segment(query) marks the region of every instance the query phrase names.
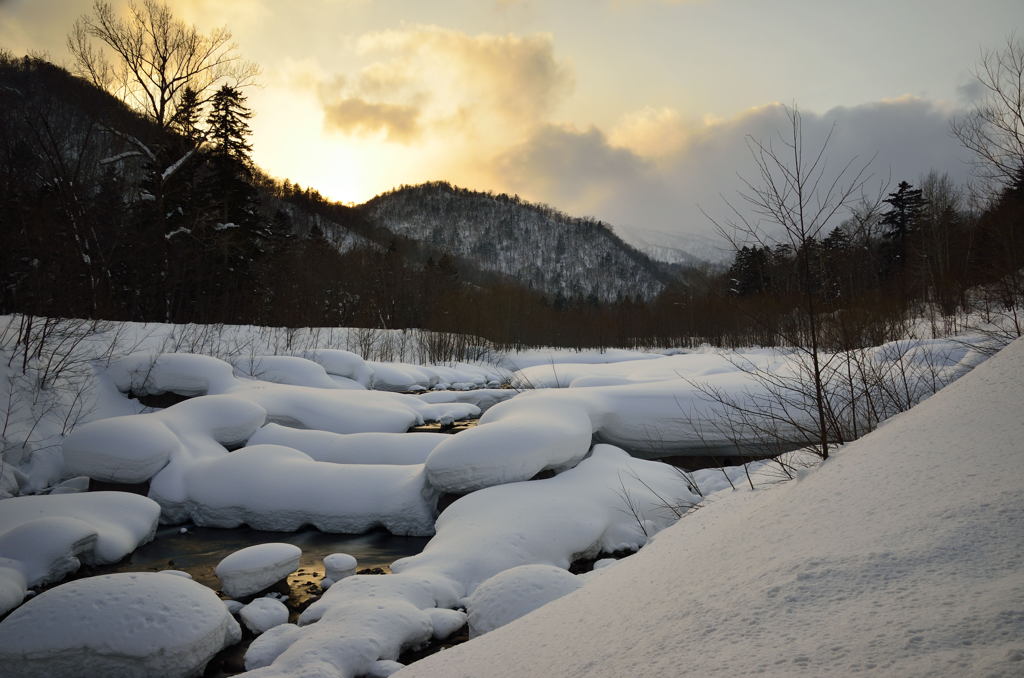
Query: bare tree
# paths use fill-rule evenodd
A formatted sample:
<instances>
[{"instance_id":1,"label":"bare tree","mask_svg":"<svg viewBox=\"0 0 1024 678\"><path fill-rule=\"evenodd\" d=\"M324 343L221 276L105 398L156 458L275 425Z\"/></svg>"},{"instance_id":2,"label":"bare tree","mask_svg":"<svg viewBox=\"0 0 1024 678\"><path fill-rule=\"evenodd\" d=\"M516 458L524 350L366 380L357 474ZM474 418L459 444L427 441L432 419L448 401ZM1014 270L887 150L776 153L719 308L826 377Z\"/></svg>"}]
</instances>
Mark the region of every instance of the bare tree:
<instances>
[{"instance_id":1,"label":"bare tree","mask_svg":"<svg viewBox=\"0 0 1024 678\"><path fill-rule=\"evenodd\" d=\"M974 74L983 94L971 113L952 122L952 131L962 144L975 155L975 172L994 193L1024 179L1024 83L1024 42L1011 34L1002 48L983 52Z\"/></svg>"},{"instance_id":2,"label":"bare tree","mask_svg":"<svg viewBox=\"0 0 1024 678\"><path fill-rule=\"evenodd\" d=\"M109 3L96 0L91 14L80 17L66 40L80 75L151 117L161 128L168 129L175 120L186 87L197 93L200 105L209 99L218 84L227 83L237 88L250 84L260 69L254 64L241 60L227 28L218 28L207 36L176 18L167 4L156 0L143 0L141 5L129 3L129 18L121 19Z\"/></svg>"},{"instance_id":3,"label":"bare tree","mask_svg":"<svg viewBox=\"0 0 1024 678\"><path fill-rule=\"evenodd\" d=\"M709 217L719 233L737 248L752 243L765 247L786 244L794 251L802 332L785 334L782 338L808 360L813 392L811 396L815 413L817 445L823 458L829 458L829 407L824 390L823 375L828 367L821 356L822 341L817 294L811 259L810 245L837 224L840 213L863 193L870 161L862 164L854 156L833 173L828 170L827 155L834 126L817 148L805 146L801 114L796 106L783 108L789 127L776 138L764 141L748 136L747 143L759 175L756 181L742 179L746 188L738 194L749 209L743 210L726 201L732 216L724 221Z\"/></svg>"}]
</instances>

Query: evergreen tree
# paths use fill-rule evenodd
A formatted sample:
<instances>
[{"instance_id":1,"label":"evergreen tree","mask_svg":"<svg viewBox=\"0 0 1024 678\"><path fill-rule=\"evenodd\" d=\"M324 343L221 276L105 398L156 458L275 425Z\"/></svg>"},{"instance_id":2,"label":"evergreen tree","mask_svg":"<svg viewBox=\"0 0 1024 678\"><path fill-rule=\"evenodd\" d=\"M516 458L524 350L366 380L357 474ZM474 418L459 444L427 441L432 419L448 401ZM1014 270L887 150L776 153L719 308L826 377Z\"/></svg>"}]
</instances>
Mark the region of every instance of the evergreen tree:
<instances>
[{"instance_id":1,"label":"evergreen tree","mask_svg":"<svg viewBox=\"0 0 1024 678\"><path fill-rule=\"evenodd\" d=\"M200 104L197 91L190 87L186 87L183 91L178 107L172 120L172 126L185 137L192 142L198 142L202 136L202 132L199 127L200 119Z\"/></svg>"},{"instance_id":2,"label":"evergreen tree","mask_svg":"<svg viewBox=\"0 0 1024 678\"><path fill-rule=\"evenodd\" d=\"M251 146L247 139L251 131L248 122L252 115L245 103L245 98L238 89L225 85L216 92L211 101L211 111L207 119L208 125L207 140L211 147L210 156L213 173L213 201L220 209L219 217L221 224L234 224L251 228L255 226L255 206L256 192L250 182L252 174Z\"/></svg>"},{"instance_id":3,"label":"evergreen tree","mask_svg":"<svg viewBox=\"0 0 1024 678\"><path fill-rule=\"evenodd\" d=\"M925 205L921 189L915 189L907 181L901 181L896 192L887 194L888 196L883 202L891 206L891 210L882 216L881 225L886 228L884 235L891 240L901 242L906 240L913 232L920 218Z\"/></svg>"}]
</instances>

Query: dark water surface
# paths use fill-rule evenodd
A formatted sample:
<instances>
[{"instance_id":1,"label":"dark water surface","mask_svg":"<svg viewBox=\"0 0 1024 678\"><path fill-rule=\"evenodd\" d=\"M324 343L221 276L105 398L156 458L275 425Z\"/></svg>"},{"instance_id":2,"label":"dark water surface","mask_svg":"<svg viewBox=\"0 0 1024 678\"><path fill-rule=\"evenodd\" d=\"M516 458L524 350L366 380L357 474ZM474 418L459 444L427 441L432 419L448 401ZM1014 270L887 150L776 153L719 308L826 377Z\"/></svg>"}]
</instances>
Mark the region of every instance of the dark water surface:
<instances>
[{"instance_id":1,"label":"dark water surface","mask_svg":"<svg viewBox=\"0 0 1024 678\"><path fill-rule=\"evenodd\" d=\"M267 532L244 527L228 529L188 526L183 534L180 526L158 528L155 539L136 550L125 560L115 565L104 567L104 572L131 572L173 569L186 571L198 582L217 591L221 586L213 570L223 558L235 551L253 545L272 542L291 543L302 549L299 570L287 579L293 595L300 596L307 582L317 582L324 576L323 557L336 552L348 553L357 559L359 568L388 568L394 560L420 553L430 538L397 536L381 531L358 535L324 533L312 528L291 532Z\"/></svg>"}]
</instances>

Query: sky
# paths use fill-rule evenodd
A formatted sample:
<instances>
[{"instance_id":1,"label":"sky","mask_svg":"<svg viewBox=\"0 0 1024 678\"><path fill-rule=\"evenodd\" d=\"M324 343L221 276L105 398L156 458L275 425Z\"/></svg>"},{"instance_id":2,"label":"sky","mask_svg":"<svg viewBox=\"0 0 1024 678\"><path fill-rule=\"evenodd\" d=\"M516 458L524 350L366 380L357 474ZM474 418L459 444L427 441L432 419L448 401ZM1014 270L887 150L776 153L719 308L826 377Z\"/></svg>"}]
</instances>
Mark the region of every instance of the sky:
<instances>
[{"instance_id":1,"label":"sky","mask_svg":"<svg viewBox=\"0 0 1024 678\"><path fill-rule=\"evenodd\" d=\"M467 188L512 193L578 215L600 217L635 244L679 244L682 235L712 233L706 213L720 216L754 170L746 138L769 139L785 124L782 105L797 105L803 115L805 142L818 144L835 124L829 159L838 168L854 157L870 163L873 182L915 181L933 168L963 183L970 178L969 158L949 132L949 118L967 111L979 94L971 73L984 49L998 48L1015 28L1024 28L1024 2L1017 0L482 0L171 0L175 14L206 31L224 25L232 31L240 55L263 67L258 86L247 91L253 111L253 158L269 174L315 188L330 198L356 204L399 185L442 179ZM89 11L91 0L0 0L0 46L17 53L44 53L57 63L69 63L63 40L76 17Z\"/></svg>"}]
</instances>

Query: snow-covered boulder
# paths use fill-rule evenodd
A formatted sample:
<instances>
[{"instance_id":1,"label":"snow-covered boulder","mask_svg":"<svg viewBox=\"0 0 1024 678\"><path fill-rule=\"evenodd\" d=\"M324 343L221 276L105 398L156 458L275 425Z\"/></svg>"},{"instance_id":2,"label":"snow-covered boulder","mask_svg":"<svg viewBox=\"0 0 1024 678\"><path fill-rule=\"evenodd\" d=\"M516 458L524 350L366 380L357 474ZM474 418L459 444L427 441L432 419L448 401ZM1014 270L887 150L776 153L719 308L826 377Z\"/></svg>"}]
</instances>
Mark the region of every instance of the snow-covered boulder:
<instances>
[{"instance_id":1,"label":"snow-covered boulder","mask_svg":"<svg viewBox=\"0 0 1024 678\"><path fill-rule=\"evenodd\" d=\"M22 581L29 587L55 582L79 568L81 564L103 564L117 562L140 545L152 539L156 529L160 510L158 505L147 497L121 492L95 492L51 495L24 496L5 499L0 507L0 563L0 586L4 591L3 600L9 602ZM20 576L11 575L10 570L16 570ZM1 614L11 607L1 607Z\"/></svg>"},{"instance_id":2,"label":"snow-covered boulder","mask_svg":"<svg viewBox=\"0 0 1024 678\"><path fill-rule=\"evenodd\" d=\"M261 667L251 678L280 678L297 675L365 676L375 661L397 658L402 647L413 647L432 637L445 637L463 624L464 614L447 608L457 607L478 585L503 571L520 565L543 564L566 569L575 558L644 545L650 535L675 521L675 515L665 504L678 505L694 499L674 469L664 464L635 459L610 445L597 445L590 456L574 468L550 479L501 485L474 492L453 503L437 520L437 534L421 554L393 562L391 576L356 575L341 580L301 614L300 626L259 637L250 650ZM622 495L628 496L634 511L628 511Z\"/></svg>"},{"instance_id":3,"label":"snow-covered boulder","mask_svg":"<svg viewBox=\"0 0 1024 678\"><path fill-rule=\"evenodd\" d=\"M120 392L138 395L157 395L169 392L187 396L193 396L223 392L230 389L236 382L231 364L210 356L180 353L135 353L111 362L106 372Z\"/></svg>"},{"instance_id":4,"label":"snow-covered boulder","mask_svg":"<svg viewBox=\"0 0 1024 678\"><path fill-rule=\"evenodd\" d=\"M334 349L317 349L304 352L303 357L317 363L323 367L327 374L344 378L350 379L365 387L370 383L373 373L371 369L359 355L349 351Z\"/></svg>"},{"instance_id":5,"label":"snow-covered boulder","mask_svg":"<svg viewBox=\"0 0 1024 678\"><path fill-rule=\"evenodd\" d=\"M147 481L164 467L181 444L179 440L157 416L129 415L105 419L84 424L74 429L63 442L64 472L67 476L83 475L106 482L125 483L141 483Z\"/></svg>"},{"instance_id":6,"label":"snow-covered boulder","mask_svg":"<svg viewBox=\"0 0 1024 678\"><path fill-rule=\"evenodd\" d=\"M340 383L333 380L321 365L311 360L293 356L256 356L235 360L234 367L242 374L261 381L318 388L341 388ZM353 386L359 388L358 383Z\"/></svg>"},{"instance_id":7,"label":"snow-covered boulder","mask_svg":"<svg viewBox=\"0 0 1024 678\"><path fill-rule=\"evenodd\" d=\"M532 564L512 568L495 575L478 586L467 601L467 608L470 638L489 632L581 587L583 583L578 577L563 569L549 565Z\"/></svg>"},{"instance_id":8,"label":"snow-covered boulder","mask_svg":"<svg viewBox=\"0 0 1024 678\"><path fill-rule=\"evenodd\" d=\"M357 562L356 558L348 554L342 553L336 553L326 556L323 560L326 577L331 579L336 582L355 573Z\"/></svg>"},{"instance_id":9,"label":"snow-covered boulder","mask_svg":"<svg viewBox=\"0 0 1024 678\"><path fill-rule=\"evenodd\" d=\"M324 532L361 533L380 527L401 535L432 535L437 493L427 486L422 465L359 465L318 462L298 450L275 445L254 445L194 466L184 477L188 495L184 510L198 526L234 527L244 524L261 530L293 531L309 523Z\"/></svg>"},{"instance_id":10,"label":"snow-covered boulder","mask_svg":"<svg viewBox=\"0 0 1024 678\"><path fill-rule=\"evenodd\" d=\"M313 430L299 429L272 424L268 424L255 433L249 440L249 445L266 444L282 445L302 451L315 460L343 464L378 464L397 465L422 464L436 446L450 438L447 434L422 432L414 433L364 433L342 434Z\"/></svg>"},{"instance_id":11,"label":"snow-covered boulder","mask_svg":"<svg viewBox=\"0 0 1024 678\"><path fill-rule=\"evenodd\" d=\"M288 620L288 608L279 600L267 597L263 597L255 600L241 608L239 615L246 628L254 634L259 635L278 625L285 624Z\"/></svg>"},{"instance_id":12,"label":"snow-covered boulder","mask_svg":"<svg viewBox=\"0 0 1024 678\"><path fill-rule=\"evenodd\" d=\"M182 678L200 675L207 662L220 650L240 640L240 628L214 593L209 589L188 579L156 573L121 573L83 579L67 583L45 592L16 610L0 624L0 664L5 674L22 678L50 678L54 676L98 676Z\"/></svg>"},{"instance_id":13,"label":"snow-covered boulder","mask_svg":"<svg viewBox=\"0 0 1024 678\"><path fill-rule=\"evenodd\" d=\"M539 472L548 469L559 471L573 466L586 455L590 447L592 435L592 422L584 409L571 402L563 402L555 409L548 400L537 398L520 398L498 404L487 411L480 420L480 425L451 437L433 450L426 462L427 475L432 486L443 492L461 494L496 485L530 479Z\"/></svg>"},{"instance_id":14,"label":"snow-covered boulder","mask_svg":"<svg viewBox=\"0 0 1024 678\"><path fill-rule=\"evenodd\" d=\"M227 556L216 566L215 571L222 584L222 589L225 594L234 597L241 597L256 593L279 581L297 569L301 555L301 549L291 544L283 543L265 543L244 548Z\"/></svg>"}]
</instances>

